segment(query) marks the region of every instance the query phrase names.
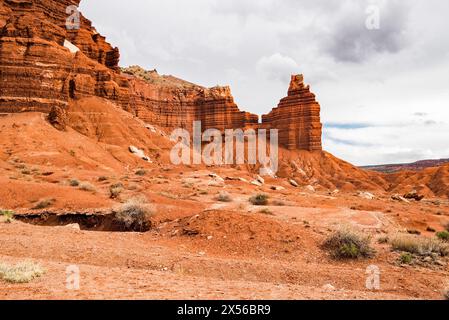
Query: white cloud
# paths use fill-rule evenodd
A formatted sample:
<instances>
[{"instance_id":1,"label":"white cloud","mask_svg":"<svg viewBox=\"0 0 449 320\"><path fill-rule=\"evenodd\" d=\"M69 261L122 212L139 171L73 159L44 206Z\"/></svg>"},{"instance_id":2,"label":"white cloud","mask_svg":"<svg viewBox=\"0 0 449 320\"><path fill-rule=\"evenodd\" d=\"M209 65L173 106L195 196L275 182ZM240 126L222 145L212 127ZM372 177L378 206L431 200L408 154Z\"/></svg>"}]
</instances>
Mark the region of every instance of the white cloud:
<instances>
[{"instance_id":1,"label":"white cloud","mask_svg":"<svg viewBox=\"0 0 449 320\"><path fill-rule=\"evenodd\" d=\"M269 112L286 93L290 74L302 72L321 105L323 122L373 122L389 125L382 127L378 126L356 132L365 145L349 147L324 138L324 145L337 156L361 164L415 160L428 156L449 157L449 151L442 141L448 137L449 124L443 120L449 119L449 39L446 35L449 25L446 14L449 10L449 2L438 0L282 0L193 0L189 1L169 0L129 0L124 7L122 0L83 0L81 9L103 35L121 50L121 65L137 64L207 86L221 84L230 86L241 109L260 114ZM365 28L366 7L373 4L380 6L380 30L370 31ZM420 123L415 113L427 113ZM337 138L345 138L343 133L339 132Z\"/></svg>"}]
</instances>

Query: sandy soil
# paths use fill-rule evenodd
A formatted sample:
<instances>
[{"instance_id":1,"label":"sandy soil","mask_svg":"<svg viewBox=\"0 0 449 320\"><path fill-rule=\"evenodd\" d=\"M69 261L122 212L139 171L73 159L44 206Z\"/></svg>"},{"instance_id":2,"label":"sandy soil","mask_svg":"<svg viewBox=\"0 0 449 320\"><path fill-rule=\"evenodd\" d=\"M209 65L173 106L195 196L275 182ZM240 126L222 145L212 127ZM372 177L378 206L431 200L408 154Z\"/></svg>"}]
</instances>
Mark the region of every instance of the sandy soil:
<instances>
[{"instance_id":1,"label":"sandy soil","mask_svg":"<svg viewBox=\"0 0 449 320\"><path fill-rule=\"evenodd\" d=\"M11 284L0 280L0 299L405 299L442 299L442 290L449 284L448 258L439 258L439 264L419 265L401 265L398 261L400 253L392 251L390 245L378 243L378 238L411 231L420 232L422 237L434 237L433 229L440 232L449 220L449 203L447 198L428 197L420 202L400 202L391 200L391 195L384 191L373 191L375 199L365 199L351 189L338 192L317 186L315 192L306 187L292 187L286 178L270 178L260 187L233 178L255 179L253 174L243 168L193 168L168 166L163 157L168 141L157 143L155 136L139 130L137 141L151 139L153 145L146 150L156 160L149 165L127 152L125 142L112 145L107 134L101 142L69 128L67 132L60 132L48 125L41 114L25 114L0 119L3 138L0 142L0 208L14 210L18 216L11 224L0 218L0 263L12 263L28 260L40 263L46 270L45 275L26 284ZM113 208L136 196L145 196L153 206L152 229L146 233L110 231L106 225L88 226L84 223L88 217L111 214ZM350 261L336 261L321 247L327 236L345 224L371 235L376 254L373 258ZM68 290L66 268L74 264L80 268L80 290ZM367 269L375 265L380 271L380 290L366 289ZM254 206L247 200L256 193L266 193L270 197L268 206ZM116 200L110 198L109 187L116 183L123 183L123 191ZM69 183L73 179L91 184L94 188L86 191ZM216 198L221 191L228 192L233 202L219 202ZM52 200L46 208L34 209L43 198ZM81 231L65 225L70 222L79 222ZM57 216L76 216L76 221L64 220ZM146 169L143 175L135 174L138 168ZM34 218L25 223L21 218L30 216ZM282 190L272 190L272 186L283 186ZM133 132L122 129L125 137Z\"/></svg>"}]
</instances>

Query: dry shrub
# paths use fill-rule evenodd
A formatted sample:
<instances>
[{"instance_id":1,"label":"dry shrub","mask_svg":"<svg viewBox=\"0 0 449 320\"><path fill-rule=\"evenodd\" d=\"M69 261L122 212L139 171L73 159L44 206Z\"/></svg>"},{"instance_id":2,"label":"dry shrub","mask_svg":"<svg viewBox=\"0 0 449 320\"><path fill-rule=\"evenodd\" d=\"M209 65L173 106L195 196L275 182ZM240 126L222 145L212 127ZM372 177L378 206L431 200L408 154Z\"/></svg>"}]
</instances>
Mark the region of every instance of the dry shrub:
<instances>
[{"instance_id":1,"label":"dry shrub","mask_svg":"<svg viewBox=\"0 0 449 320\"><path fill-rule=\"evenodd\" d=\"M124 190L124 185L121 183L115 183L117 184L113 184L109 187L110 197L111 199L115 199L119 197L120 195Z\"/></svg>"},{"instance_id":2,"label":"dry shrub","mask_svg":"<svg viewBox=\"0 0 449 320\"><path fill-rule=\"evenodd\" d=\"M449 245L448 245L437 239L416 236L404 234L400 234L390 240L391 245L393 250L412 253L417 255L424 256L428 256L434 253L444 256L449 255Z\"/></svg>"},{"instance_id":3,"label":"dry shrub","mask_svg":"<svg viewBox=\"0 0 449 320\"><path fill-rule=\"evenodd\" d=\"M224 202L232 202L232 199L230 195L229 194L229 193L223 191L221 192L220 192L216 198L217 201Z\"/></svg>"},{"instance_id":4,"label":"dry shrub","mask_svg":"<svg viewBox=\"0 0 449 320\"><path fill-rule=\"evenodd\" d=\"M115 209L114 210L114 217L115 222L119 224L120 228L124 231L147 231L151 229L151 223L150 219L154 214L154 210L144 197L138 197L129 199L122 205Z\"/></svg>"},{"instance_id":5,"label":"dry shrub","mask_svg":"<svg viewBox=\"0 0 449 320\"><path fill-rule=\"evenodd\" d=\"M79 189L83 191L94 192L96 192L96 187L90 183L86 182L84 182L79 185Z\"/></svg>"},{"instance_id":6,"label":"dry shrub","mask_svg":"<svg viewBox=\"0 0 449 320\"><path fill-rule=\"evenodd\" d=\"M31 209L35 210L38 210L47 208L51 206L56 200L54 199L41 199L43 200L39 200L37 204Z\"/></svg>"},{"instance_id":7,"label":"dry shrub","mask_svg":"<svg viewBox=\"0 0 449 320\"><path fill-rule=\"evenodd\" d=\"M257 194L249 199L250 203L257 206L263 206L268 204L268 202L269 196L265 194Z\"/></svg>"},{"instance_id":8,"label":"dry shrub","mask_svg":"<svg viewBox=\"0 0 449 320\"><path fill-rule=\"evenodd\" d=\"M36 278L44 274L45 272L41 266L32 262L26 261L28 262L21 262L14 266L9 265L5 264L0 264L0 279L12 283L27 283Z\"/></svg>"},{"instance_id":9,"label":"dry shrub","mask_svg":"<svg viewBox=\"0 0 449 320\"><path fill-rule=\"evenodd\" d=\"M370 245L371 239L370 237L359 232L348 228L343 228L336 231L328 237L324 243L324 248L330 251L333 258L338 259L352 259L365 258L372 257L375 252Z\"/></svg>"}]
</instances>

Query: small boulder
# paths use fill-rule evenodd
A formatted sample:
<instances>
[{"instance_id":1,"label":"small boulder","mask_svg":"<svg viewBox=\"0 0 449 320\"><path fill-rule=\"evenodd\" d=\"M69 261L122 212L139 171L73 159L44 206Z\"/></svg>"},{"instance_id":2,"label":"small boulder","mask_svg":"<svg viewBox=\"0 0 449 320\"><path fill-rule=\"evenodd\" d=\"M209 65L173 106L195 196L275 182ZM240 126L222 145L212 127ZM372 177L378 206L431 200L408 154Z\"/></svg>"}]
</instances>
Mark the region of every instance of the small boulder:
<instances>
[{"instance_id":1,"label":"small boulder","mask_svg":"<svg viewBox=\"0 0 449 320\"><path fill-rule=\"evenodd\" d=\"M256 180L255 180L251 182L252 185L259 186L259 187L263 186L263 184Z\"/></svg>"},{"instance_id":2,"label":"small boulder","mask_svg":"<svg viewBox=\"0 0 449 320\"><path fill-rule=\"evenodd\" d=\"M295 180L291 179L290 178L289 183L294 187L299 187L299 185Z\"/></svg>"},{"instance_id":3,"label":"small boulder","mask_svg":"<svg viewBox=\"0 0 449 320\"><path fill-rule=\"evenodd\" d=\"M403 198L413 200L418 201L418 202L424 199L424 197L423 195L419 195L417 191L415 190L412 191L404 195Z\"/></svg>"},{"instance_id":4,"label":"small boulder","mask_svg":"<svg viewBox=\"0 0 449 320\"><path fill-rule=\"evenodd\" d=\"M368 192L360 191L357 195L358 197L366 199L371 200L375 199L375 197L372 193Z\"/></svg>"},{"instance_id":5,"label":"small boulder","mask_svg":"<svg viewBox=\"0 0 449 320\"><path fill-rule=\"evenodd\" d=\"M411 202L398 194L395 194L391 196L391 199L397 201L398 201L402 202L407 203Z\"/></svg>"},{"instance_id":6,"label":"small boulder","mask_svg":"<svg viewBox=\"0 0 449 320\"><path fill-rule=\"evenodd\" d=\"M304 187L306 191L310 192L314 192L316 191L314 187L310 185L308 185Z\"/></svg>"}]
</instances>

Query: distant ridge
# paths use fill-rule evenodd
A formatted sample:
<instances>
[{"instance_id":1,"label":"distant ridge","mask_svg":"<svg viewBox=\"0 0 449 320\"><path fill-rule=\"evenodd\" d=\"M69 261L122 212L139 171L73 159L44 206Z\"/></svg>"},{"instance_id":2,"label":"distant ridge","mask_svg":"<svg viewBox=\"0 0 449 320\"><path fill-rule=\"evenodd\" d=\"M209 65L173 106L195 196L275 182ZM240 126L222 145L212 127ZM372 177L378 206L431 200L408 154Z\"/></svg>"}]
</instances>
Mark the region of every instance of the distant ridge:
<instances>
[{"instance_id":1,"label":"distant ridge","mask_svg":"<svg viewBox=\"0 0 449 320\"><path fill-rule=\"evenodd\" d=\"M362 166L361 168L374 171L386 173L392 173L405 170L418 171L428 168L433 167L437 167L449 163L449 158L444 159L428 160L422 160L411 163L395 164L376 165L370 166Z\"/></svg>"}]
</instances>

